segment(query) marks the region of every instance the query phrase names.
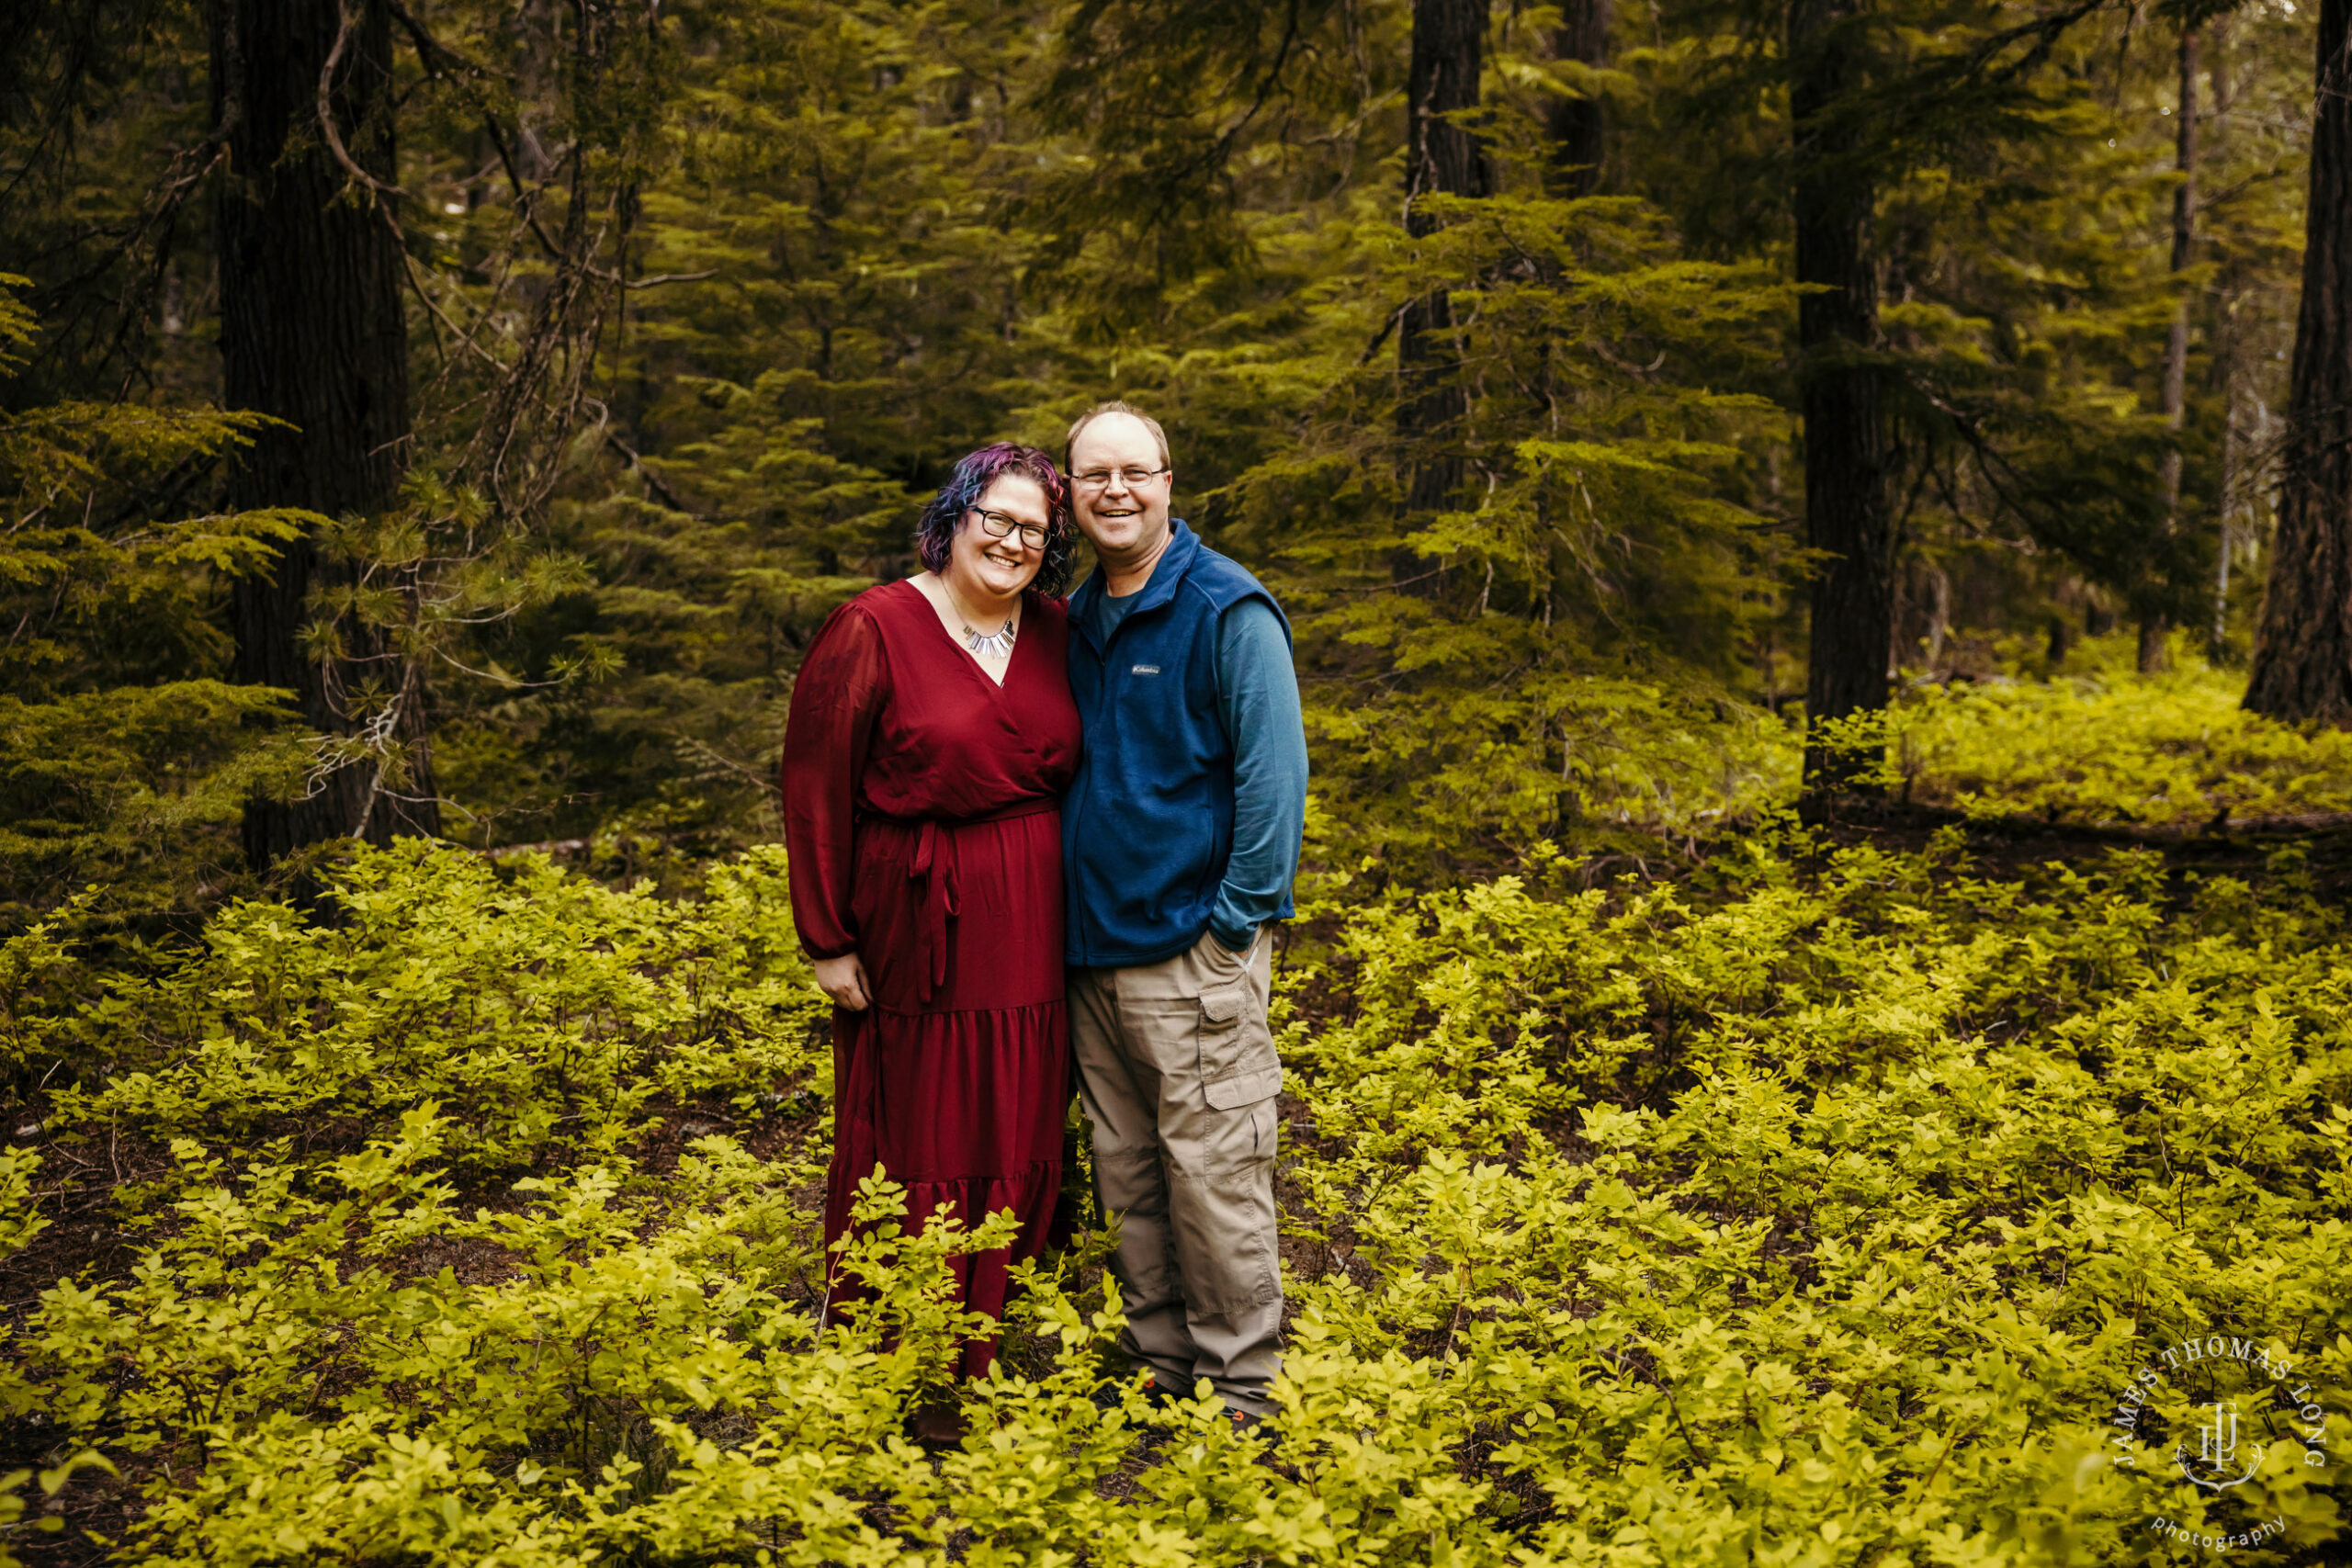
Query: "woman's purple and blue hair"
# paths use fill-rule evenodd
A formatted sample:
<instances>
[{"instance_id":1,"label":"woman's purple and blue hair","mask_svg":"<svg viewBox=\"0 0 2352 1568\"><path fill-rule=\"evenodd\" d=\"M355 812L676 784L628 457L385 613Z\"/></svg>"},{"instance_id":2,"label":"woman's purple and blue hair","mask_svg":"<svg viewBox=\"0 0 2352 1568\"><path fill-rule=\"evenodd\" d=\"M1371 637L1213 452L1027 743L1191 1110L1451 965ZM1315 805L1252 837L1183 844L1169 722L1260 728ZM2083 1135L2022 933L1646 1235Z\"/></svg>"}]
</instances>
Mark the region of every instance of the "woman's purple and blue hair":
<instances>
[{"instance_id":1,"label":"woman's purple and blue hair","mask_svg":"<svg viewBox=\"0 0 2352 1568\"><path fill-rule=\"evenodd\" d=\"M1048 529L1043 562L1032 588L1046 596L1059 596L1066 589L1072 568L1074 547L1070 496L1067 480L1048 453L1013 443L995 443L972 452L958 461L950 478L922 511L915 534L915 544L923 566L935 572L945 570L954 536L994 480L1010 473L1031 479L1043 491L1047 503Z\"/></svg>"}]
</instances>

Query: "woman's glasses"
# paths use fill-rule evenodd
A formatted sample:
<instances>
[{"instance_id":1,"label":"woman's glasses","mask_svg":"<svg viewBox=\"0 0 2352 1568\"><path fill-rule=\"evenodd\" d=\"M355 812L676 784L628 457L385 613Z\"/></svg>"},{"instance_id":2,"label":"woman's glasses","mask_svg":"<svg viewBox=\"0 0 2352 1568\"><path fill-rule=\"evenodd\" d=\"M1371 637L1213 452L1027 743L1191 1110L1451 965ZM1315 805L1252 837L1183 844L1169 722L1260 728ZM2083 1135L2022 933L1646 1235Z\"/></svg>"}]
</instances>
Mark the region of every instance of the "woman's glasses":
<instances>
[{"instance_id":1,"label":"woman's glasses","mask_svg":"<svg viewBox=\"0 0 2352 1568\"><path fill-rule=\"evenodd\" d=\"M1007 514L985 509L974 508L982 530L989 536L1000 539L1007 538L1018 534L1022 546L1033 549L1044 549L1048 535L1046 526L1023 523Z\"/></svg>"}]
</instances>

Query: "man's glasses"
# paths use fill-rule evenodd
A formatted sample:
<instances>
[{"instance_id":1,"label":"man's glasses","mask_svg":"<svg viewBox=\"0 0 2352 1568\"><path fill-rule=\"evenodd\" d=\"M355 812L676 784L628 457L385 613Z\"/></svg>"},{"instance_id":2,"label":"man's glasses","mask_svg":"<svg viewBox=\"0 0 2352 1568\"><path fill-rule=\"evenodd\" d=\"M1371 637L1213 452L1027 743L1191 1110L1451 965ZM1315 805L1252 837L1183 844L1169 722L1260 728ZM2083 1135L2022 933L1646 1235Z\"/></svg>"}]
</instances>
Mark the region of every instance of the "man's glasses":
<instances>
[{"instance_id":1,"label":"man's glasses","mask_svg":"<svg viewBox=\"0 0 2352 1568\"><path fill-rule=\"evenodd\" d=\"M1047 540L1047 528L1044 525L1025 524L1005 513L974 507L982 530L989 536L1000 539L1008 538L1017 534L1023 546L1032 549L1044 549Z\"/></svg>"},{"instance_id":2,"label":"man's glasses","mask_svg":"<svg viewBox=\"0 0 2352 1568\"><path fill-rule=\"evenodd\" d=\"M1114 475L1131 489L1139 488L1157 477L1170 471L1168 468L1149 468L1129 467L1117 469L1098 469L1074 475L1075 483L1081 489L1092 491L1107 489Z\"/></svg>"}]
</instances>

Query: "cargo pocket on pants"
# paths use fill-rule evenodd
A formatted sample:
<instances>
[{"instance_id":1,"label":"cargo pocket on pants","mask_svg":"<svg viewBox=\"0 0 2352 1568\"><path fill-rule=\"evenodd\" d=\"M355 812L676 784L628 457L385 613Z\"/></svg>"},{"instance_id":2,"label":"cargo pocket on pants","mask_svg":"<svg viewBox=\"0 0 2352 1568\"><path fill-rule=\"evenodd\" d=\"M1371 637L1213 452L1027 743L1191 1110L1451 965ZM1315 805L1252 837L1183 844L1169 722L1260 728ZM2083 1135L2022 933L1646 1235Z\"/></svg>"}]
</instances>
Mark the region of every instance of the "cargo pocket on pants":
<instances>
[{"instance_id":1,"label":"cargo pocket on pants","mask_svg":"<svg viewBox=\"0 0 2352 1568\"><path fill-rule=\"evenodd\" d=\"M1247 974L1231 982L1205 989L1199 995L1199 1066L1207 1103L1213 1110L1228 1111L1249 1107L1272 1097L1281 1088L1281 1067L1268 1023L1257 1002Z\"/></svg>"}]
</instances>

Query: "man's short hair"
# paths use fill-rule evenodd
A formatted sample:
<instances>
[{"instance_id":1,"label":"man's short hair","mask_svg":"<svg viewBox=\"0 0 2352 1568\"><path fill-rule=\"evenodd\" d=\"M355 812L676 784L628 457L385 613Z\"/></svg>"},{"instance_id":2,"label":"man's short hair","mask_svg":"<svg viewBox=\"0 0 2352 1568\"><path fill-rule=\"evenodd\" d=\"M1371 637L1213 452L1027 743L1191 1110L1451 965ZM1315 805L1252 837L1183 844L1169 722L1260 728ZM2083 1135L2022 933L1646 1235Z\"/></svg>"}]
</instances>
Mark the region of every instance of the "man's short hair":
<instances>
[{"instance_id":1,"label":"man's short hair","mask_svg":"<svg viewBox=\"0 0 2352 1568\"><path fill-rule=\"evenodd\" d=\"M1114 400L1097 403L1082 413L1069 428L1065 443L1064 468L1069 470L1075 444L1080 434L1091 423L1106 414L1122 413L1136 419L1149 431L1157 445L1159 462L1163 468L1172 467L1168 442L1160 424L1139 409L1123 400Z\"/></svg>"}]
</instances>

